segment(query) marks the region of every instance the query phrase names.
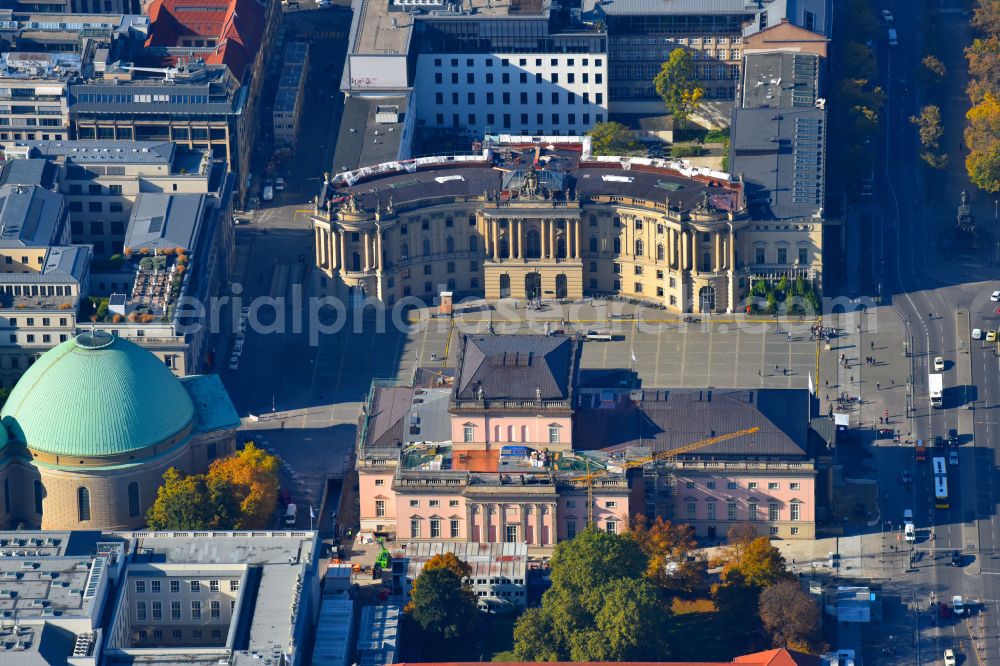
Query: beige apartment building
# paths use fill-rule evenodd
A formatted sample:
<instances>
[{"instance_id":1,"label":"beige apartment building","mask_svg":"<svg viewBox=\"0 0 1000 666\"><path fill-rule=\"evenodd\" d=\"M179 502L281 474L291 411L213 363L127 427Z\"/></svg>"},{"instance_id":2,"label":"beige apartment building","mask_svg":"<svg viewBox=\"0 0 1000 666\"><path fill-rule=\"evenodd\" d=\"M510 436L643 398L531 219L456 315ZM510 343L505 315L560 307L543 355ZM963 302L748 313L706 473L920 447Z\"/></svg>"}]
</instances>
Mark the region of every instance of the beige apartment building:
<instances>
[{"instance_id":1,"label":"beige apartment building","mask_svg":"<svg viewBox=\"0 0 1000 666\"><path fill-rule=\"evenodd\" d=\"M68 81L83 75L84 62L79 54L54 52L45 53L7 52L0 55L0 144L7 145L12 142L23 140L62 140L70 137Z\"/></svg>"},{"instance_id":2,"label":"beige apartment building","mask_svg":"<svg viewBox=\"0 0 1000 666\"><path fill-rule=\"evenodd\" d=\"M525 143L489 148L482 157L424 158L341 174L332 180L314 217L316 261L332 290L352 299L374 298L391 304L404 297L431 297L442 291L496 298L577 298L593 294L618 294L660 304L676 312L730 312L744 308L753 281L801 277L818 289L822 286L823 219L818 214L782 223L756 221L748 215L742 182L726 174L675 162L638 158L591 158L588 142L564 137L559 147L525 137ZM537 155L538 169L530 164L532 154Z\"/></svg>"},{"instance_id":3,"label":"beige apartment building","mask_svg":"<svg viewBox=\"0 0 1000 666\"><path fill-rule=\"evenodd\" d=\"M58 190L66 199L69 211L72 242L92 245L96 258L106 258L122 251L128 223L136 197L142 193L208 194L211 186L216 186L224 167L203 150L189 150L169 141L70 140L64 141L22 141L4 151L7 159L21 157L46 159L63 167L64 174Z\"/></svg>"}]
</instances>

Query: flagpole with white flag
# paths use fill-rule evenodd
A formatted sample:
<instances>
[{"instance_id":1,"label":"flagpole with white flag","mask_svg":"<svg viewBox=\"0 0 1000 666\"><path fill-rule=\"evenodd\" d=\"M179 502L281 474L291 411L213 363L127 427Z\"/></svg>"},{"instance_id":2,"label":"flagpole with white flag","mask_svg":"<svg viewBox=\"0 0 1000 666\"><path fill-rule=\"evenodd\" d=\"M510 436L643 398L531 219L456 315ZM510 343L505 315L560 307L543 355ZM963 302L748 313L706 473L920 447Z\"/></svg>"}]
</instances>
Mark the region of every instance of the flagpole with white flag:
<instances>
[{"instance_id":1,"label":"flagpole with white flag","mask_svg":"<svg viewBox=\"0 0 1000 666\"><path fill-rule=\"evenodd\" d=\"M310 530L312 530L315 517L315 513L314 509L312 505L311 504L309 508L310 520Z\"/></svg>"},{"instance_id":2,"label":"flagpole with white flag","mask_svg":"<svg viewBox=\"0 0 1000 666\"><path fill-rule=\"evenodd\" d=\"M810 396L815 396L815 392L813 383L810 371L808 378L808 388Z\"/></svg>"}]
</instances>

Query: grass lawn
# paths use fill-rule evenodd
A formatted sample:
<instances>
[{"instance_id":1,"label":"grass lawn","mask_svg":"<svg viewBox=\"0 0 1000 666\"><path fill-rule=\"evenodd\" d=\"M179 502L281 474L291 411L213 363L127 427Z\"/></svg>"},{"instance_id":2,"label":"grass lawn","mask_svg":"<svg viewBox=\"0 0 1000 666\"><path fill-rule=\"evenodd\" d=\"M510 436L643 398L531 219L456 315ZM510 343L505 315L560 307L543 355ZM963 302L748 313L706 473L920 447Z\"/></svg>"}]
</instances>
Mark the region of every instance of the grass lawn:
<instances>
[{"instance_id":1,"label":"grass lawn","mask_svg":"<svg viewBox=\"0 0 1000 666\"><path fill-rule=\"evenodd\" d=\"M724 627L720 626L713 602L709 599L702 599L687 601L675 599L672 605L674 616L674 634L670 642L671 652L670 659L674 661L711 661L730 662L734 656L745 653L745 647L732 639Z\"/></svg>"}]
</instances>

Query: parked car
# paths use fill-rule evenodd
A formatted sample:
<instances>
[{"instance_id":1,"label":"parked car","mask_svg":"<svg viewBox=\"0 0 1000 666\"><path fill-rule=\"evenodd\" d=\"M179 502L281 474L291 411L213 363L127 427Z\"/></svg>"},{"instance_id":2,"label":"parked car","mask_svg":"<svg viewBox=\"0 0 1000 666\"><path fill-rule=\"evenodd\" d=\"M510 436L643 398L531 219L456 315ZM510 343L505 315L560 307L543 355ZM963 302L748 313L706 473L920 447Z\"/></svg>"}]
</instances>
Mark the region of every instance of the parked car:
<instances>
[{"instance_id":1,"label":"parked car","mask_svg":"<svg viewBox=\"0 0 1000 666\"><path fill-rule=\"evenodd\" d=\"M949 648L944 650L944 666L956 666L957 662L955 654L953 649Z\"/></svg>"},{"instance_id":2,"label":"parked car","mask_svg":"<svg viewBox=\"0 0 1000 666\"><path fill-rule=\"evenodd\" d=\"M960 551L956 550L951 553L951 562L952 566L959 567L963 564L963 557Z\"/></svg>"},{"instance_id":3,"label":"parked car","mask_svg":"<svg viewBox=\"0 0 1000 666\"><path fill-rule=\"evenodd\" d=\"M934 369L935 371L940 372L945 369L945 363L942 357L935 357L933 361Z\"/></svg>"},{"instance_id":4,"label":"parked car","mask_svg":"<svg viewBox=\"0 0 1000 666\"><path fill-rule=\"evenodd\" d=\"M951 617L952 611L948 604L944 602L940 602L938 610L939 612L939 617L944 618Z\"/></svg>"},{"instance_id":5,"label":"parked car","mask_svg":"<svg viewBox=\"0 0 1000 666\"><path fill-rule=\"evenodd\" d=\"M891 11L887 9L883 9L881 12L883 18L885 22L890 23L894 22L894 17Z\"/></svg>"},{"instance_id":6,"label":"parked car","mask_svg":"<svg viewBox=\"0 0 1000 666\"><path fill-rule=\"evenodd\" d=\"M997 338L997 331L993 330L989 330L986 334L986 342L995 342Z\"/></svg>"},{"instance_id":7,"label":"parked car","mask_svg":"<svg viewBox=\"0 0 1000 666\"><path fill-rule=\"evenodd\" d=\"M997 290L993 292L992 293L990 297L990 300L994 302L1000 302L1000 290Z\"/></svg>"},{"instance_id":8,"label":"parked car","mask_svg":"<svg viewBox=\"0 0 1000 666\"><path fill-rule=\"evenodd\" d=\"M283 191L285 188L285 180L281 177L277 177L275 181L274 187L275 191Z\"/></svg>"},{"instance_id":9,"label":"parked car","mask_svg":"<svg viewBox=\"0 0 1000 666\"><path fill-rule=\"evenodd\" d=\"M949 446L955 447L959 446L960 441L957 429L951 428L948 432L948 440Z\"/></svg>"},{"instance_id":10,"label":"parked car","mask_svg":"<svg viewBox=\"0 0 1000 666\"><path fill-rule=\"evenodd\" d=\"M982 339L982 330L978 328L974 328L972 331L972 338L976 340L978 340Z\"/></svg>"},{"instance_id":11,"label":"parked car","mask_svg":"<svg viewBox=\"0 0 1000 666\"><path fill-rule=\"evenodd\" d=\"M269 179L263 182L262 189L262 199L265 201L269 201L273 200L274 196L274 190L272 181Z\"/></svg>"},{"instance_id":12,"label":"parked car","mask_svg":"<svg viewBox=\"0 0 1000 666\"><path fill-rule=\"evenodd\" d=\"M903 513L903 520L904 524L913 524L913 513L912 509L905 509Z\"/></svg>"},{"instance_id":13,"label":"parked car","mask_svg":"<svg viewBox=\"0 0 1000 666\"><path fill-rule=\"evenodd\" d=\"M901 479L902 483L908 485L912 483L912 474L909 470L902 472Z\"/></svg>"},{"instance_id":14,"label":"parked car","mask_svg":"<svg viewBox=\"0 0 1000 666\"><path fill-rule=\"evenodd\" d=\"M959 465L959 456L957 450L950 450L949 453L949 464L954 465Z\"/></svg>"}]
</instances>

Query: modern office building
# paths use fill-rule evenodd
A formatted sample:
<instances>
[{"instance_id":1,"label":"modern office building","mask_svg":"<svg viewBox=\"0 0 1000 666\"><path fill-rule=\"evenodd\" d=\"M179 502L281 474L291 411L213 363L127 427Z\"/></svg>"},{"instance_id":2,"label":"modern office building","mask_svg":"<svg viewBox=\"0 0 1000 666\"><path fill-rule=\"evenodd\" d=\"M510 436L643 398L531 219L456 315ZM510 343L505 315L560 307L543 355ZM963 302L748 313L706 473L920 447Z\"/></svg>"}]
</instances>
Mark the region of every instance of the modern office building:
<instances>
[{"instance_id":1,"label":"modern office building","mask_svg":"<svg viewBox=\"0 0 1000 666\"><path fill-rule=\"evenodd\" d=\"M3 517L6 524L22 523L47 529L93 528L102 529L137 528L145 524L145 513L155 500L164 472L172 466L187 473L204 471L212 460L233 451L239 419L217 375L195 376L179 379L156 356L135 344L101 331L83 333L42 354L17 382L1 412L0 474L9 499Z\"/></svg>"},{"instance_id":2,"label":"modern office building","mask_svg":"<svg viewBox=\"0 0 1000 666\"><path fill-rule=\"evenodd\" d=\"M397 540L486 543L525 543L534 552L543 551L594 523L600 530L623 532L634 515L660 516L691 524L699 538L721 538L732 524L750 522L763 534L793 539L815 538L815 464L811 451L808 398L804 390L727 390L623 389L609 380L608 386L589 380L583 389L578 368L581 341L562 335L472 335L462 337L456 376L411 384L375 382L369 395L359 433L360 529L395 534ZM730 433L735 435L671 457L671 451ZM625 462L657 456L657 464L629 470ZM587 473L596 475L588 489Z\"/></svg>"},{"instance_id":3,"label":"modern office building","mask_svg":"<svg viewBox=\"0 0 1000 666\"><path fill-rule=\"evenodd\" d=\"M139 663L162 666L181 662L198 666L267 664L297 666L304 663L303 646L310 644L317 620L319 543L314 532L171 532L161 533L82 530L0 532L0 569L3 573L2 623L0 627L0 660L6 665L70 664L74 666L110 666Z\"/></svg>"},{"instance_id":4,"label":"modern office building","mask_svg":"<svg viewBox=\"0 0 1000 666\"><path fill-rule=\"evenodd\" d=\"M407 96L409 110L416 114L416 127L459 133L471 140L490 132L577 135L585 133L593 123L607 119L607 37L600 25L581 21L578 12L552 6L549 0L513 0L509 2L474 0L461 4L401 2L361 2L355 12L350 34L347 60L341 88L348 96L370 97Z\"/></svg>"},{"instance_id":5,"label":"modern office building","mask_svg":"<svg viewBox=\"0 0 1000 666\"><path fill-rule=\"evenodd\" d=\"M497 298L579 298L588 293L614 293L661 304L676 312L730 312L743 309L752 280L801 275L819 289L822 284L822 218L802 219L794 224L760 226L747 214L744 184L734 176L685 163L643 158L595 157L590 154L588 137L499 137L487 143L480 155L426 158L376 165L337 175L325 186L313 220L317 265L328 278L328 288L346 298L371 297L390 304L406 296L432 297L443 291Z\"/></svg>"},{"instance_id":6,"label":"modern office building","mask_svg":"<svg viewBox=\"0 0 1000 666\"><path fill-rule=\"evenodd\" d=\"M745 52L767 43L767 48L825 49L829 34L829 0L724 0L708 3L692 0L658 3L631 0L608 2L601 0L583 0L583 16L606 22L609 44L611 113L627 115L663 114L663 102L656 93L653 80L671 51L680 47L692 53L698 77L705 92L702 114L709 122L726 124L742 76L741 67Z\"/></svg>"},{"instance_id":7,"label":"modern office building","mask_svg":"<svg viewBox=\"0 0 1000 666\"><path fill-rule=\"evenodd\" d=\"M5 9L21 12L33 12L64 15L75 14L141 14L141 0L3 0L0 5Z\"/></svg>"},{"instance_id":8,"label":"modern office building","mask_svg":"<svg viewBox=\"0 0 1000 666\"><path fill-rule=\"evenodd\" d=\"M127 50L131 44L141 45L148 36L149 18L143 15L121 14L61 14L55 17L48 13L41 12L0 9L0 48L5 52L52 53L73 53L84 59L91 53L96 60L97 68L117 57L120 49ZM105 50L108 59L103 58Z\"/></svg>"}]
</instances>

